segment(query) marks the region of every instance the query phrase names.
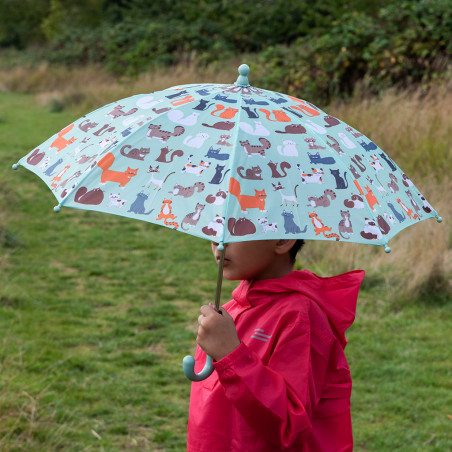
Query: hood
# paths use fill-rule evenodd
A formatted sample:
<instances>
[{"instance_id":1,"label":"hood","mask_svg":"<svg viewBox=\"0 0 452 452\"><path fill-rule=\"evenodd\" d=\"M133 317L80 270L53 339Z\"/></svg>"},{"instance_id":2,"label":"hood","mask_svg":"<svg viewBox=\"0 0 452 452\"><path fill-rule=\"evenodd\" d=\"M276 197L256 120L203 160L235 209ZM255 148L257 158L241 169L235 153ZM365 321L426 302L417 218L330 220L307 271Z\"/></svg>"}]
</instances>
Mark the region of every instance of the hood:
<instances>
[{"instance_id":1,"label":"hood","mask_svg":"<svg viewBox=\"0 0 452 452\"><path fill-rule=\"evenodd\" d=\"M235 301L244 306L254 305L268 301L268 294L276 294L271 298L275 301L291 293L300 293L315 301L327 315L343 347L346 345L345 331L353 322L355 318L356 306L359 289L365 273L363 270L357 270L330 277L320 277L309 271L294 271L282 278L276 279L253 281L242 281L232 294Z\"/></svg>"}]
</instances>

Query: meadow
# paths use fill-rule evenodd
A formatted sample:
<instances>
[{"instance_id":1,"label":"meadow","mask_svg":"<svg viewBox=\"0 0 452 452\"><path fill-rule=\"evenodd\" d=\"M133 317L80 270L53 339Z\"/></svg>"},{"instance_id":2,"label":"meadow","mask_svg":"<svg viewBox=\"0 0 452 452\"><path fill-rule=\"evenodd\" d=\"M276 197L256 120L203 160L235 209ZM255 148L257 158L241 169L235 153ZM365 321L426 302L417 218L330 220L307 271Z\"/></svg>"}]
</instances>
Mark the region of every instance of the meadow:
<instances>
[{"instance_id":1,"label":"meadow","mask_svg":"<svg viewBox=\"0 0 452 452\"><path fill-rule=\"evenodd\" d=\"M68 209L54 214L55 197L36 176L22 168L12 172L11 165L62 127L94 108L132 94L150 92L184 83L234 81L236 65L228 72L213 68L200 73L191 67L177 66L170 73L156 71L131 79L118 80L94 67L82 70L46 67L0 70L0 451L27 451L184 451L190 384L181 371L181 359L194 351L199 306L213 298L216 284L216 266L206 241L149 224L111 215ZM351 100L321 107L369 136L402 167L444 219L441 225L430 219L406 230L391 241L392 254L387 255L382 248L344 243L308 242L297 263L297 268L307 268L323 276L362 267L367 273L359 299L355 324L348 330L347 354L353 377L352 414L356 451L444 451L452 449L452 289L451 179L452 85L443 83L427 91L389 91L373 98L358 90ZM235 283L224 282L223 299L228 299Z\"/></svg>"}]
</instances>

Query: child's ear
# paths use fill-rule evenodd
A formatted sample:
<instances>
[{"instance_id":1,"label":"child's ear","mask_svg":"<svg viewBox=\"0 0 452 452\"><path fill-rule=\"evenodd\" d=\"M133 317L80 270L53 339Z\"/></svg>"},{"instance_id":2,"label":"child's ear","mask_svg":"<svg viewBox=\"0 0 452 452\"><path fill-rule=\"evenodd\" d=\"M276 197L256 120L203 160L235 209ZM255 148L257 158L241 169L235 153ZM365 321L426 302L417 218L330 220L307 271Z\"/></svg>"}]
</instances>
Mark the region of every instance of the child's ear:
<instances>
[{"instance_id":1,"label":"child's ear","mask_svg":"<svg viewBox=\"0 0 452 452\"><path fill-rule=\"evenodd\" d=\"M279 239L276 244L275 251L276 253L281 255L289 252L292 248L296 242L296 239Z\"/></svg>"}]
</instances>

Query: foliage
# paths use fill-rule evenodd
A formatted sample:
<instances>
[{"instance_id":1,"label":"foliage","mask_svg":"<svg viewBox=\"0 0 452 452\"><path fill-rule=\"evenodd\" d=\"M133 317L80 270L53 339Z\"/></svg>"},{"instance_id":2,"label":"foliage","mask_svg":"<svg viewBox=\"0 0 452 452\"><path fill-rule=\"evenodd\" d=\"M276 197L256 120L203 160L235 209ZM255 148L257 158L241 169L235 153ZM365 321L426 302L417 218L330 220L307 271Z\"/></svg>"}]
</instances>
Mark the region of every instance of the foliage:
<instances>
[{"instance_id":1,"label":"foliage","mask_svg":"<svg viewBox=\"0 0 452 452\"><path fill-rule=\"evenodd\" d=\"M358 82L364 82L373 93L392 86L407 87L418 83L426 84L445 74L450 69L452 50L452 11L449 0L406 0L380 8L376 17L362 12L345 13L339 20L334 21L329 31L318 37L307 36L299 38L291 47L281 46L272 47L260 53L256 58L256 63L261 69L262 76L269 86L294 93L301 93L308 98L327 102L334 96L351 93Z\"/></svg>"}]
</instances>

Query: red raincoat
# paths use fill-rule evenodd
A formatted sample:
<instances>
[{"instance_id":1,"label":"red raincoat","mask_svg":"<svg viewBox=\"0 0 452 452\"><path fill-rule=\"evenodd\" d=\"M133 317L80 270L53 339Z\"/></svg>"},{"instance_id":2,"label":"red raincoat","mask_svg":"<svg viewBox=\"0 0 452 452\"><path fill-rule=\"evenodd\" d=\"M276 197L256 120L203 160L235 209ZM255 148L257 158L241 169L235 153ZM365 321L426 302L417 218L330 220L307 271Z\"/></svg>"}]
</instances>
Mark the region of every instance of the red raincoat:
<instances>
[{"instance_id":1,"label":"red raincoat","mask_svg":"<svg viewBox=\"0 0 452 452\"><path fill-rule=\"evenodd\" d=\"M224 306L234 319L241 345L223 359L214 363L215 371L207 380L192 383L188 429L187 451L192 452L273 452L280 451L339 452L352 451L353 445L350 410L351 382L350 372L343 350L347 342L344 333L354 320L359 287L365 272L358 270L329 278L321 278L308 271L295 271L280 279L253 281L242 281L233 293L233 299ZM205 360L205 353L198 347L196 355L196 372L200 372Z\"/></svg>"}]
</instances>

